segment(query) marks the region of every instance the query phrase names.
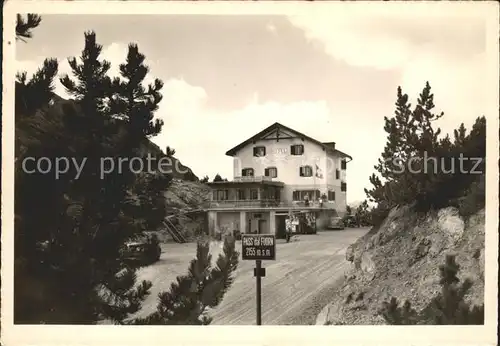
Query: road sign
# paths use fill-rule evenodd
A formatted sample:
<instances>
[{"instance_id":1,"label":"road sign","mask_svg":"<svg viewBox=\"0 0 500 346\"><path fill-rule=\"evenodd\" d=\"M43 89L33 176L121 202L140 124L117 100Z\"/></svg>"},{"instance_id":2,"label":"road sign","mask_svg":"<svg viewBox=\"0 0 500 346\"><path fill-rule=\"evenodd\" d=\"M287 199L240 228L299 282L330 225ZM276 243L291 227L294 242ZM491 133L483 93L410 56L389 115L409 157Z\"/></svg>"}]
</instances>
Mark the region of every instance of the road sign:
<instances>
[{"instance_id":1,"label":"road sign","mask_svg":"<svg viewBox=\"0 0 500 346\"><path fill-rule=\"evenodd\" d=\"M253 235L244 234L242 237L242 260L276 260L276 240L274 235L263 234Z\"/></svg>"},{"instance_id":2,"label":"road sign","mask_svg":"<svg viewBox=\"0 0 500 346\"><path fill-rule=\"evenodd\" d=\"M256 278L256 324L261 326L261 278L265 276L265 268L262 268L262 260L276 260L276 240L274 235L262 234L253 235L243 234L242 237L242 260L255 260L256 266L254 269L254 275Z\"/></svg>"}]
</instances>

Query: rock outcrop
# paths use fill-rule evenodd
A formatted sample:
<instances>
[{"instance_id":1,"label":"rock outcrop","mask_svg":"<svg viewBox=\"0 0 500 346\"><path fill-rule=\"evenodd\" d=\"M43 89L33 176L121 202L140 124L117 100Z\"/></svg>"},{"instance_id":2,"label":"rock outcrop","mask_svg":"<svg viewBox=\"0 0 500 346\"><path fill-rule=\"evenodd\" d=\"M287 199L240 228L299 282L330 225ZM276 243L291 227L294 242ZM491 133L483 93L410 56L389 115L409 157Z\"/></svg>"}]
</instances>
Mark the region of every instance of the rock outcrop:
<instances>
[{"instance_id":1,"label":"rock outcrop","mask_svg":"<svg viewBox=\"0 0 500 346\"><path fill-rule=\"evenodd\" d=\"M346 279L331 302L318 316L316 324L372 324L386 324L379 312L383 302L395 296L400 301L409 300L417 310L424 308L440 290L439 279L439 265L443 264L447 254L455 254L457 262L461 268L459 275L460 279L471 278L474 283L467 300L474 304L482 304L484 300L484 268L485 216L484 209L474 214L466 220L459 216L457 209L451 207L421 215L417 214L410 206L393 209L380 227L372 230L349 247L346 253L346 260L352 263L352 267L346 275Z\"/></svg>"},{"instance_id":2,"label":"rock outcrop","mask_svg":"<svg viewBox=\"0 0 500 346\"><path fill-rule=\"evenodd\" d=\"M174 178L165 194L167 211L167 216L171 216L170 220L187 240L193 240L199 236L206 234L208 223L206 219L206 214L203 210L210 198L210 190L207 185L196 181L187 181L180 179ZM169 233L165 231L159 231L160 240L165 241L171 240Z\"/></svg>"}]
</instances>

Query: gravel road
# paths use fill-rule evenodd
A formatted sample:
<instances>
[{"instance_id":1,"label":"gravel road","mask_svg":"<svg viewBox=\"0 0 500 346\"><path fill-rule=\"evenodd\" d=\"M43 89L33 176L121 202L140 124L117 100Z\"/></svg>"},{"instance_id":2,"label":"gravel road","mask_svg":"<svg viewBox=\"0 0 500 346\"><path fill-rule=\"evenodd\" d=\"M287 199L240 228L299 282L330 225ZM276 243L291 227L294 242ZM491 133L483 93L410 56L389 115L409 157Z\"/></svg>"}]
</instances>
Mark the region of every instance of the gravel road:
<instances>
[{"instance_id":1,"label":"gravel road","mask_svg":"<svg viewBox=\"0 0 500 346\"><path fill-rule=\"evenodd\" d=\"M366 228L337 231L321 231L314 235L300 235L297 240L289 243L278 241L276 261L263 261L262 266L266 268L266 277L262 278L262 325L268 325L299 324L299 325L314 324L317 315L335 293L335 289L350 264L345 260L345 251L348 246L368 231ZM219 306L210 312L214 325L255 325L256 304L255 279L253 275L254 261L241 261L235 276L235 281ZM153 284L152 293L143 306L139 316L147 315L155 309L159 292L169 289L171 283L177 275L185 274L189 262L195 254L195 244L165 244L160 261L151 266L141 269L138 274L138 280L150 280ZM220 244L214 243L212 248L214 259L220 251ZM241 243L237 242L237 247L241 250Z\"/></svg>"}]
</instances>

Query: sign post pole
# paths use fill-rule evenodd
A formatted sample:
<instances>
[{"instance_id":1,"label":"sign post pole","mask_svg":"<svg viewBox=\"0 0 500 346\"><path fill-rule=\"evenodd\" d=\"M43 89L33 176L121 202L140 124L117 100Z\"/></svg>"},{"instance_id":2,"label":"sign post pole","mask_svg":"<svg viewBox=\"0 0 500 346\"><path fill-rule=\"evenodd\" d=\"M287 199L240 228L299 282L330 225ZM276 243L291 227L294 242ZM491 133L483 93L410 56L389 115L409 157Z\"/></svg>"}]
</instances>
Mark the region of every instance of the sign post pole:
<instances>
[{"instance_id":1,"label":"sign post pole","mask_svg":"<svg viewBox=\"0 0 500 346\"><path fill-rule=\"evenodd\" d=\"M242 260L254 260L256 265L254 269L254 275L256 278L256 325L262 325L261 314L262 307L261 300L261 279L266 276L265 268L262 268L262 260L276 260L276 240L275 235L264 234L252 235L242 234Z\"/></svg>"},{"instance_id":2,"label":"sign post pole","mask_svg":"<svg viewBox=\"0 0 500 346\"><path fill-rule=\"evenodd\" d=\"M256 323L257 325L261 325L261 260L256 260Z\"/></svg>"}]
</instances>

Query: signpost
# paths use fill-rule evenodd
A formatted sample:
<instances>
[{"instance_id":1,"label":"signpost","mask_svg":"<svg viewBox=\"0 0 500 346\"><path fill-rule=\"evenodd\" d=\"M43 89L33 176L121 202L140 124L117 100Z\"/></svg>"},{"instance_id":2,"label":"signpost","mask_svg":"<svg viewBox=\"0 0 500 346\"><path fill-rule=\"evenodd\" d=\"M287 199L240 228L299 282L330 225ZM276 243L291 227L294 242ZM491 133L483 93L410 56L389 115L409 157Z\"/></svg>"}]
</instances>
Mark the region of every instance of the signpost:
<instances>
[{"instance_id":1,"label":"signpost","mask_svg":"<svg viewBox=\"0 0 500 346\"><path fill-rule=\"evenodd\" d=\"M243 234L242 237L242 260L255 260L256 266L254 269L254 275L256 278L256 310L257 314L256 319L257 325L261 325L261 278L265 276L265 268L262 268L262 260L276 260L276 240L274 235L262 234L253 235Z\"/></svg>"}]
</instances>

